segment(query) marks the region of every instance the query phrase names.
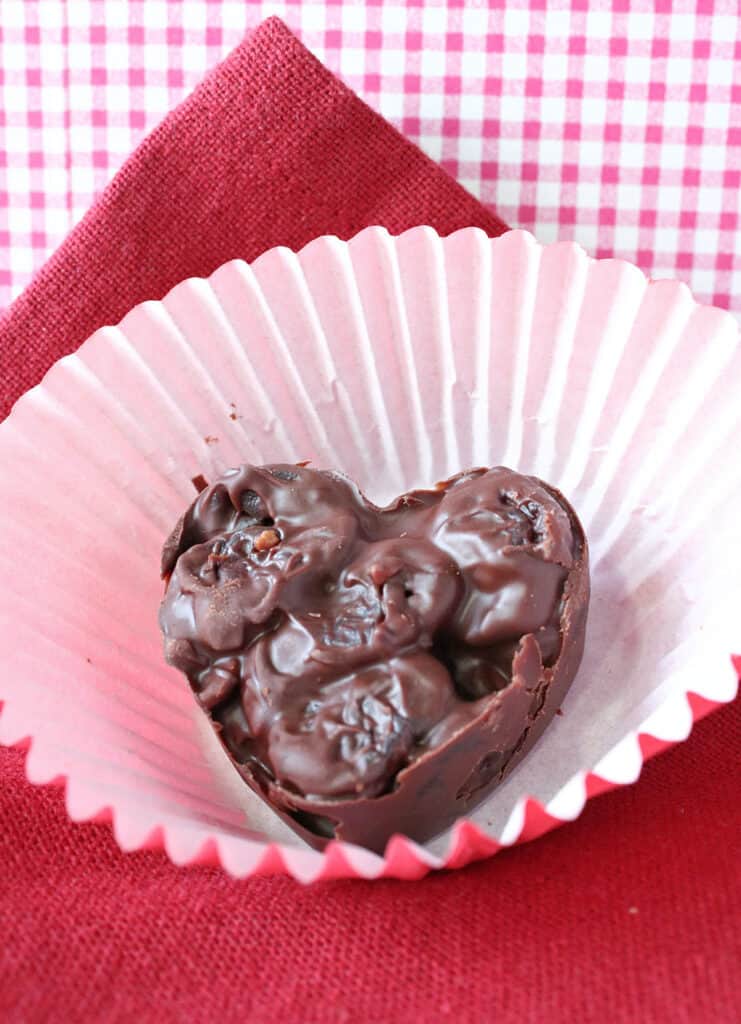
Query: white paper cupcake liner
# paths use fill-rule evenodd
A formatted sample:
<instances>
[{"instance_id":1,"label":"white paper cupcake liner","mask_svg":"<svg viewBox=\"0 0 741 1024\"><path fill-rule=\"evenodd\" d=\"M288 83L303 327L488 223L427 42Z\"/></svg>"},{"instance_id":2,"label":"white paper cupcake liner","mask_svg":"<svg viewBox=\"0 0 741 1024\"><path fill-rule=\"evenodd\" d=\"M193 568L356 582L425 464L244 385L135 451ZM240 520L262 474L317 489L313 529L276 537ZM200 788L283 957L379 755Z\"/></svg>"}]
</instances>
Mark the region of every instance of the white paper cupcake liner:
<instances>
[{"instance_id":1,"label":"white paper cupcake liner","mask_svg":"<svg viewBox=\"0 0 741 1024\"><path fill-rule=\"evenodd\" d=\"M719 310L699 306L679 282L650 282L627 262L592 260L574 244L542 245L518 230L492 240L473 228L442 239L427 227L397 237L372 227L348 242L322 237L299 252L272 249L253 264L230 262L206 280L185 280L162 301L140 304L116 327L103 328L21 399L0 429L0 558L6 583L0 596L0 637L7 658L0 684L0 742L12 745L31 739L26 771L31 782L65 781L68 812L74 820L110 820L123 849L163 846L175 863L217 862L235 876L284 871L304 881L332 877L420 877L432 868L459 866L578 816L589 794L637 779L645 756L688 735L694 716L734 697L738 682L731 652L741 651L741 547L738 540L741 349L735 320ZM504 464L549 480L573 501L591 541L593 594L584 662L562 711L528 758L472 815L424 847L397 836L383 857L338 842L321 854L307 848L242 785L223 754L182 678L163 662L157 620L160 545L194 494L192 477L211 479L236 463L304 460L348 473L378 503L471 466Z\"/></svg>"}]
</instances>

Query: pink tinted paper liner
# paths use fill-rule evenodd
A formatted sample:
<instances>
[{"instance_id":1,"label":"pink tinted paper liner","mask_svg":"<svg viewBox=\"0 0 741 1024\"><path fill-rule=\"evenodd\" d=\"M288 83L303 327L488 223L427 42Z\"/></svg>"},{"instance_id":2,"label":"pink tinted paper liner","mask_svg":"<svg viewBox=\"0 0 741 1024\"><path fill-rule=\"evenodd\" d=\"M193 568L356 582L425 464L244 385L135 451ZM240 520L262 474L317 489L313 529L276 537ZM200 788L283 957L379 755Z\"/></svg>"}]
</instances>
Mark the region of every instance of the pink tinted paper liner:
<instances>
[{"instance_id":1,"label":"pink tinted paper liner","mask_svg":"<svg viewBox=\"0 0 741 1024\"><path fill-rule=\"evenodd\" d=\"M577 817L589 795L636 780L645 757L688 735L694 718L735 696L739 667L739 554L741 366L737 323L726 313L696 304L685 286L671 281L649 282L634 266L615 260L594 261L573 243L542 246L519 230L492 240L473 228L442 239L424 226L394 238L381 228L368 228L349 242L322 237L298 253L275 248L251 265L231 261L206 280L185 280L161 301L138 305L117 327L103 327L21 399L0 429L0 552L6 584L0 596L0 636L7 655L0 686L0 742L29 744L26 771L31 782L65 781L68 812L75 821L110 819L121 848L163 847L175 863L218 862L235 877L283 871L303 881L343 876L417 878L436 867L458 867ZM181 676L163 663L157 620L160 545L194 493L192 476L212 478L239 462L302 461L347 472L378 503L471 466L504 464L540 476L563 490L576 507L591 541L593 594L584 663L559 716L524 763L466 820L425 846L396 836L383 857L337 842L321 854L309 849L239 782Z\"/></svg>"}]
</instances>

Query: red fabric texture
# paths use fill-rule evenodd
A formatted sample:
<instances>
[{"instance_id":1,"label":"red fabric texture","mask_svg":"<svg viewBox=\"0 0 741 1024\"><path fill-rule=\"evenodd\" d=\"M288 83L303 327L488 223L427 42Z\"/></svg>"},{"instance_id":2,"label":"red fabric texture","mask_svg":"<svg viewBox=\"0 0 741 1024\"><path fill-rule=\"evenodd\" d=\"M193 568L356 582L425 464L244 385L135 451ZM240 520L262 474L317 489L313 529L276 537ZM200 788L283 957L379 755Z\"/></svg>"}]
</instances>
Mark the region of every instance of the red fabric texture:
<instances>
[{"instance_id":1,"label":"red fabric texture","mask_svg":"<svg viewBox=\"0 0 741 1024\"><path fill-rule=\"evenodd\" d=\"M160 853L121 854L107 826L69 824L59 789L31 787L24 779L20 752L0 750L0 1019L9 1022L140 1021L362 1022L493 1021L727 1022L735 1018L741 996L739 981L741 716L738 701L700 724L688 742L649 763L638 785L592 800L579 821L476 866L410 883L328 883L305 889L287 878L257 878L238 883L214 868L177 869ZM496 235L504 226L332 77L277 20L257 29L137 151L100 200L0 323L0 414L58 358L142 299L157 297L189 274L205 275L230 257L252 258L275 243L298 247L322 232L348 237L369 223L384 223L393 233L425 221L444 233L473 223Z\"/></svg>"}]
</instances>

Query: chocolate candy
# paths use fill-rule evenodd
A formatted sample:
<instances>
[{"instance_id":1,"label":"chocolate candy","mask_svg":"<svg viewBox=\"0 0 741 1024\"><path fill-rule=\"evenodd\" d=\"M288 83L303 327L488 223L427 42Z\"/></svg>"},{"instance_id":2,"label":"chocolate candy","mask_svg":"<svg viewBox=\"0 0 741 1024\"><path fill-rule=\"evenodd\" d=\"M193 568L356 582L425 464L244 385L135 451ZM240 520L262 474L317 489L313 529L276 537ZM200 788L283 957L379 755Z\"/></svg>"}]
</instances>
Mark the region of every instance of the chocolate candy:
<instances>
[{"instance_id":1,"label":"chocolate candy","mask_svg":"<svg viewBox=\"0 0 741 1024\"><path fill-rule=\"evenodd\" d=\"M339 474L294 465L241 466L201 491L164 546L161 572L168 583L159 615L167 661L183 671L241 777L301 836L319 848L334 837L380 851L395 832L424 841L470 810L529 750L557 710L577 670L582 654L589 592L587 544L576 515L559 492L540 481L503 468L468 470L433 488L407 493L383 509L368 502L355 484Z\"/></svg>"}]
</instances>

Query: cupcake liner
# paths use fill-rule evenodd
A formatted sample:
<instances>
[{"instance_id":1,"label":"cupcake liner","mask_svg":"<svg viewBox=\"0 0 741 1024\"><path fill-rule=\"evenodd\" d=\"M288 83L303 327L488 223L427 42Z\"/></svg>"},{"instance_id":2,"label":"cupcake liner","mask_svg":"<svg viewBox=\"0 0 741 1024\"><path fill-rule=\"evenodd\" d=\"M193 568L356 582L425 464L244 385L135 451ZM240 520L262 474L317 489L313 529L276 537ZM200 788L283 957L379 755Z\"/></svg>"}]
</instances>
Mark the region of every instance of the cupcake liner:
<instances>
[{"instance_id":1,"label":"cupcake liner","mask_svg":"<svg viewBox=\"0 0 741 1024\"><path fill-rule=\"evenodd\" d=\"M577 817L589 795L636 780L645 757L688 735L694 719L736 693L740 651L737 516L741 488L738 326L728 314L697 304L679 282L650 282L627 262L591 259L573 243L541 246L520 230L493 240L471 228L442 239L423 226L396 237L371 227L348 242L322 237L298 252L272 249L250 265L236 261L133 309L117 327L102 328L21 399L0 429L0 558L6 583L0 598L0 633L7 661L0 683L0 743L29 745L26 771L31 782L64 781L68 811L74 820L111 820L121 848L163 847L175 863L218 863L235 876L284 871L303 881L332 877L418 877L436 867L457 867ZM378 503L471 466L504 464L545 479L566 493L585 525L592 551L592 601L584 661L562 710L529 756L469 818L424 846L396 836L383 857L336 841L323 854L309 849L240 782L181 677L163 662L157 619L160 545L194 493L193 476L211 479L234 464L304 460L348 473Z\"/></svg>"}]
</instances>

